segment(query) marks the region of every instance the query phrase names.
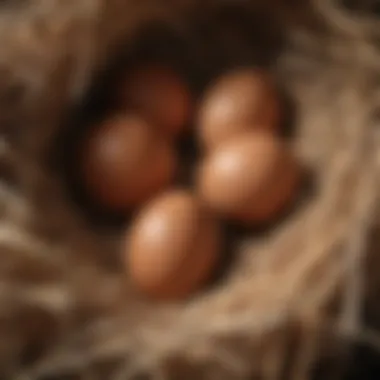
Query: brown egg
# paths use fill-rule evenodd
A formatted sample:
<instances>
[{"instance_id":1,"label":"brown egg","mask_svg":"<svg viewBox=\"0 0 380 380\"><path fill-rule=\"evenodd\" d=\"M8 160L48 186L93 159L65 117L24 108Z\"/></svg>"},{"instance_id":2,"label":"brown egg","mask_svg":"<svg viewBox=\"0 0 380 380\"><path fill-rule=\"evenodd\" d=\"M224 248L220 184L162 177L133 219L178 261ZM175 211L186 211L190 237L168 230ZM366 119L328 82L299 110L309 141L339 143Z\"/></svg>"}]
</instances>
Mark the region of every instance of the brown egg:
<instances>
[{"instance_id":1,"label":"brown egg","mask_svg":"<svg viewBox=\"0 0 380 380\"><path fill-rule=\"evenodd\" d=\"M218 224L191 193L181 190L173 190L155 199L142 211L133 225L128 235L126 250L126 260L132 281L138 289L148 296L156 299L169 300L182 299L199 289L210 276L218 260L220 245L220 233Z\"/></svg>"},{"instance_id":2,"label":"brown egg","mask_svg":"<svg viewBox=\"0 0 380 380\"><path fill-rule=\"evenodd\" d=\"M200 168L197 186L201 198L210 208L223 215L248 226L272 221L294 199L300 176L299 167L289 151L282 142L270 133L263 131L250 131L236 137L226 143L219 145L202 164Z\"/></svg>"},{"instance_id":3,"label":"brown egg","mask_svg":"<svg viewBox=\"0 0 380 380\"><path fill-rule=\"evenodd\" d=\"M131 109L140 113L152 123L159 126L165 133L171 136L177 136L183 132L189 122L192 103L190 92L186 85L181 78L168 68L161 66L144 66L131 71L124 80L121 90L121 106Z\"/></svg>"},{"instance_id":4,"label":"brown egg","mask_svg":"<svg viewBox=\"0 0 380 380\"><path fill-rule=\"evenodd\" d=\"M206 94L200 108L198 118L198 131L201 144L207 149L213 149L219 144L236 135L245 131L256 129L266 129L274 131L278 127L280 115L280 101L274 84L269 74L264 71L252 69L245 69L247 70L235 71L220 78L210 89Z\"/></svg>"},{"instance_id":5,"label":"brown egg","mask_svg":"<svg viewBox=\"0 0 380 380\"><path fill-rule=\"evenodd\" d=\"M175 153L172 146L149 125L141 119L133 116L119 116L108 120L91 132L83 147L82 170L85 185L94 199L104 206L117 211L127 211L139 205L157 193L171 183L175 173L176 161Z\"/></svg>"}]
</instances>

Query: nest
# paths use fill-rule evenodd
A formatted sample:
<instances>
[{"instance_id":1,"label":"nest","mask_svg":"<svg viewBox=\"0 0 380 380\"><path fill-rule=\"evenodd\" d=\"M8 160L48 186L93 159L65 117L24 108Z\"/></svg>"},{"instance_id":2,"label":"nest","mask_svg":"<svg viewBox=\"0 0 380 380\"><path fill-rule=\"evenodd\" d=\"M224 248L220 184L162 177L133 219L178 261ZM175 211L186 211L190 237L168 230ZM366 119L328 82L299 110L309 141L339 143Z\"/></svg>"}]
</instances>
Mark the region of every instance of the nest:
<instances>
[{"instance_id":1,"label":"nest","mask_svg":"<svg viewBox=\"0 0 380 380\"><path fill-rule=\"evenodd\" d=\"M380 288L378 259L375 255L380 226L378 212L380 139L378 127L379 76L378 23L374 1L353 1L342 4L330 1L273 1L151 0L147 1L119 0L8 0L0 4L0 117L1 121L0 328L0 377L6 379L219 379L309 379L317 373L323 378L341 375L347 365L347 358L356 342L375 348L379 346L375 330L379 321L376 296ZM149 53L156 51L179 62L201 82L226 69L248 63L269 67L295 106L294 128L290 138L295 152L311 173L311 184L295 209L274 228L265 234L236 236L232 239L233 261L215 286L185 303L172 305L152 304L135 295L122 270L118 255L119 233L117 228L94 225L70 195L65 175L52 158L52 153L62 142L61 133L95 105L90 100L101 74L119 59L120 52L134 52L141 36L153 27L162 28L175 39L149 46Z\"/></svg>"}]
</instances>

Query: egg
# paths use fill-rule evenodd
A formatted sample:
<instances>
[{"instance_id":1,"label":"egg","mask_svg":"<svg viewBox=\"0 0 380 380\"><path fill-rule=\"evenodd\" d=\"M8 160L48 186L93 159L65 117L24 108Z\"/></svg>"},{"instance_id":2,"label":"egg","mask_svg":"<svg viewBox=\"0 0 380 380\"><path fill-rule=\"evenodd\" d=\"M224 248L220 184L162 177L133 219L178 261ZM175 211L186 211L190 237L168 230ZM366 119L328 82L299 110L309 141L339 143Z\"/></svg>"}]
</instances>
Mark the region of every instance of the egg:
<instances>
[{"instance_id":1,"label":"egg","mask_svg":"<svg viewBox=\"0 0 380 380\"><path fill-rule=\"evenodd\" d=\"M131 280L139 291L152 299L172 301L184 299L199 289L210 277L219 258L220 240L219 224L202 205L196 197L187 191L179 189L173 189L153 200L140 212L129 231L126 241L125 257Z\"/></svg>"},{"instance_id":2,"label":"egg","mask_svg":"<svg viewBox=\"0 0 380 380\"><path fill-rule=\"evenodd\" d=\"M226 143L218 146L200 165L197 175L197 188L201 199L212 209L222 215L246 226L265 224L274 220L292 201L295 197L300 177L299 166L295 159L282 141L269 132L263 131L250 131L235 137Z\"/></svg>"},{"instance_id":3,"label":"egg","mask_svg":"<svg viewBox=\"0 0 380 380\"><path fill-rule=\"evenodd\" d=\"M83 145L81 166L84 184L92 198L101 205L118 212L128 211L138 206L156 194L171 183L174 177L176 169L176 156L173 146L150 125L142 119L135 116L118 115L104 122L92 130Z\"/></svg>"},{"instance_id":4,"label":"egg","mask_svg":"<svg viewBox=\"0 0 380 380\"><path fill-rule=\"evenodd\" d=\"M240 133L251 130L259 129L275 131L278 127L281 111L280 101L273 81L269 73L258 69L246 69L244 70L234 71L222 77L214 83L206 93L200 107L197 122L197 127L200 143L207 150L213 149L219 144Z\"/></svg>"},{"instance_id":5,"label":"egg","mask_svg":"<svg viewBox=\"0 0 380 380\"><path fill-rule=\"evenodd\" d=\"M153 124L158 125L165 134L175 137L181 134L188 125L192 106L192 101L190 92L184 81L174 72L165 66L155 65L146 65L135 69L128 73L123 81L120 92L120 97L121 107L139 112L142 116L147 118Z\"/></svg>"}]
</instances>

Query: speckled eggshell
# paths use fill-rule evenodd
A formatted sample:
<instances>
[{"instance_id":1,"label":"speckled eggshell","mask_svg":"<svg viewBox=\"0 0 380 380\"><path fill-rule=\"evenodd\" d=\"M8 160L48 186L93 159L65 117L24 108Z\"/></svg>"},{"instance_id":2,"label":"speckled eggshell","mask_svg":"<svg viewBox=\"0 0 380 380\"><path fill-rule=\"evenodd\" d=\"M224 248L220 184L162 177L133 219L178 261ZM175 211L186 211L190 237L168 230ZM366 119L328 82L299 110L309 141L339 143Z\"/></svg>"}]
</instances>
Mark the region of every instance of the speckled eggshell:
<instances>
[{"instance_id":1,"label":"speckled eggshell","mask_svg":"<svg viewBox=\"0 0 380 380\"><path fill-rule=\"evenodd\" d=\"M173 146L150 125L139 117L124 115L118 115L105 121L90 132L83 144L81 167L83 182L90 196L97 202L103 206L113 210L122 212L131 210L142 204L170 184L174 177L176 169L176 155Z\"/></svg>"},{"instance_id":2,"label":"speckled eggshell","mask_svg":"<svg viewBox=\"0 0 380 380\"><path fill-rule=\"evenodd\" d=\"M205 160L200 166L197 178L197 187L200 198L212 209L223 216L247 226L265 224L276 218L295 198L300 177L300 168L294 157L281 140L270 133L262 131L251 131L238 136L227 142L218 146Z\"/></svg>"},{"instance_id":3,"label":"speckled eggshell","mask_svg":"<svg viewBox=\"0 0 380 380\"><path fill-rule=\"evenodd\" d=\"M154 200L143 209L134 222L127 236L125 251L126 262L132 282L139 291L151 298L161 300L179 300L187 297L201 288L211 275L219 258L220 236L219 226L217 222L192 194L184 190L172 190Z\"/></svg>"},{"instance_id":4,"label":"speckled eggshell","mask_svg":"<svg viewBox=\"0 0 380 380\"><path fill-rule=\"evenodd\" d=\"M246 131L258 129L274 131L278 131L281 111L280 99L274 83L269 73L265 71L257 69L246 69L244 70L234 71L221 77L212 85L206 93L203 100L200 105L197 121L197 129L200 142L204 149L209 150L213 149L220 144L234 136Z\"/></svg>"}]
</instances>

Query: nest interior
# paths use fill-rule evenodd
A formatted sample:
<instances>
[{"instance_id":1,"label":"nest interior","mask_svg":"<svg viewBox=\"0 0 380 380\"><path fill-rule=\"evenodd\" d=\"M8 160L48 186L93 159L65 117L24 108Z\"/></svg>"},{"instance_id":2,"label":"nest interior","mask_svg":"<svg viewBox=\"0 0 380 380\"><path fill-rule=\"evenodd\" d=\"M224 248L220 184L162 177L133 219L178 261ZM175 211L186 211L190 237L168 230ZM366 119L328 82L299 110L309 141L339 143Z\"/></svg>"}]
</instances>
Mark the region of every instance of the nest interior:
<instances>
[{"instance_id":1,"label":"nest interior","mask_svg":"<svg viewBox=\"0 0 380 380\"><path fill-rule=\"evenodd\" d=\"M379 81L376 10L370 2L286 2L169 0L132 1L106 0L6 1L0 5L0 37L3 53L0 58L1 179L0 270L0 373L3 379L227 379L308 379L317 365L337 377L354 341L361 339L367 345L378 346L375 332L379 319L375 299L379 288L377 263L379 151L378 118ZM201 91L212 77L233 67L256 65L270 68L293 107L287 138L312 178L296 207L268 231L253 233L234 231L225 235L233 258L216 284L186 303L167 305L150 303L135 293L123 271L118 253L120 234L117 225L93 223L102 219L92 214L71 187L61 161L71 156L68 142L76 138L84 123L101 116L109 95L107 88L119 66L133 57L164 59L178 66L194 85L194 92Z\"/></svg>"}]
</instances>

